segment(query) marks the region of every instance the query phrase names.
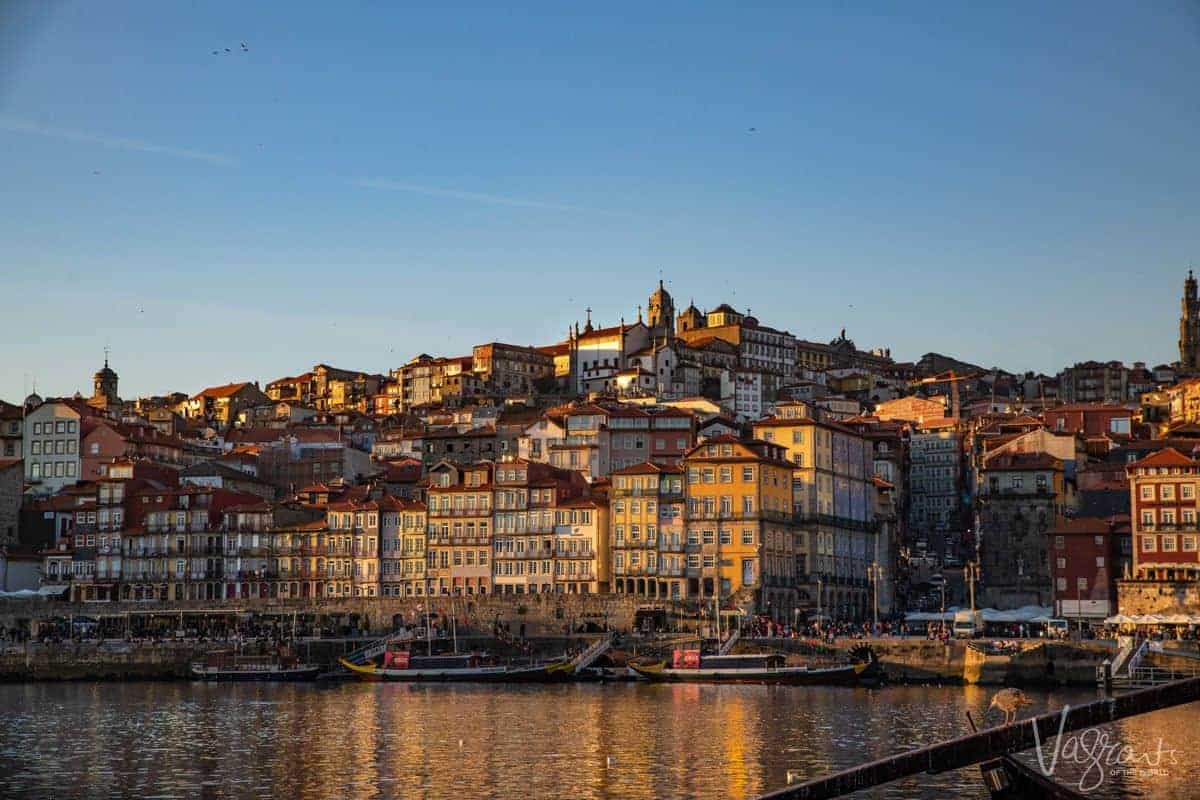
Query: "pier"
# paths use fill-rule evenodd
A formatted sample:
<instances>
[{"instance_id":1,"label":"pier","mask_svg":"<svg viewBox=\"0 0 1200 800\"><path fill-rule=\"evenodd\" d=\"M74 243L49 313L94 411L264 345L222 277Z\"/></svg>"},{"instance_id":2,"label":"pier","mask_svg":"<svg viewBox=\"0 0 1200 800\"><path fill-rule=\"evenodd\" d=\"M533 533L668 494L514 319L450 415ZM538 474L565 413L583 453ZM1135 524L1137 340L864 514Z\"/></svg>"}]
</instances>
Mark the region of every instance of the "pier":
<instances>
[{"instance_id":1,"label":"pier","mask_svg":"<svg viewBox=\"0 0 1200 800\"><path fill-rule=\"evenodd\" d=\"M1191 678L1100 700L1060 712L1049 713L912 750L809 781L795 784L760 796L759 800L821 800L838 797L923 773L935 774L983 763L1003 755L1030 749L1054 736L1112 722L1121 719L1200 700L1200 678Z\"/></svg>"}]
</instances>

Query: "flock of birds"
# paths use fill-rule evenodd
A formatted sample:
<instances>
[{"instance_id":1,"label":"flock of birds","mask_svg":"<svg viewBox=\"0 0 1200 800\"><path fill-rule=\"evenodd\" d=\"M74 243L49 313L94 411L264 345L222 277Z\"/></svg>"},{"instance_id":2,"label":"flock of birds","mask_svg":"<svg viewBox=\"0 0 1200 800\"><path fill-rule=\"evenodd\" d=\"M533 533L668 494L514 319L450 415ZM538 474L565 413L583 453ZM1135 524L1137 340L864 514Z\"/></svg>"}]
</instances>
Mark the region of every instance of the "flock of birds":
<instances>
[{"instance_id":1,"label":"flock of birds","mask_svg":"<svg viewBox=\"0 0 1200 800\"><path fill-rule=\"evenodd\" d=\"M244 41L240 43L240 52L249 52L249 49L246 43ZM222 51L218 49L212 51L212 55L216 56L220 55ZM232 48L226 47L223 50L224 53L230 53L234 52Z\"/></svg>"}]
</instances>

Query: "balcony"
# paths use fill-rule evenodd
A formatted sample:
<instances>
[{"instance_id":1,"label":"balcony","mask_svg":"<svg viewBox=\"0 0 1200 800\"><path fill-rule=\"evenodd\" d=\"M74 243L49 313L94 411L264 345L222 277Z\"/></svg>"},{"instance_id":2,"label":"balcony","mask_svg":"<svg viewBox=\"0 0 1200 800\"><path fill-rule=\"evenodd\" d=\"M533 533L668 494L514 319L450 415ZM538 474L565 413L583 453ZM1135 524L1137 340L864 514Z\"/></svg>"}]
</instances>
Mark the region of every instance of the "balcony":
<instances>
[{"instance_id":1,"label":"balcony","mask_svg":"<svg viewBox=\"0 0 1200 800\"><path fill-rule=\"evenodd\" d=\"M471 518L490 517L492 513L492 509L488 508L480 509L429 509L427 512L427 518ZM514 510L525 510L523 509L511 509Z\"/></svg>"},{"instance_id":2,"label":"balcony","mask_svg":"<svg viewBox=\"0 0 1200 800\"><path fill-rule=\"evenodd\" d=\"M582 560L590 560L596 558L596 553L590 549L585 550L569 551L555 551L555 557L559 559L564 559L573 560L577 559Z\"/></svg>"},{"instance_id":3,"label":"balcony","mask_svg":"<svg viewBox=\"0 0 1200 800\"><path fill-rule=\"evenodd\" d=\"M802 512L793 514L791 518L795 524L817 524L867 532L874 532L878 527L878 523L873 520L857 520L831 515Z\"/></svg>"},{"instance_id":4,"label":"balcony","mask_svg":"<svg viewBox=\"0 0 1200 800\"><path fill-rule=\"evenodd\" d=\"M550 438L543 440L547 448L554 449L578 447L599 447L598 437L582 435L568 435L570 436L555 438Z\"/></svg>"},{"instance_id":5,"label":"balcony","mask_svg":"<svg viewBox=\"0 0 1200 800\"><path fill-rule=\"evenodd\" d=\"M626 497L641 497L657 499L660 495L660 490L657 488L631 487L622 489L612 489L612 496L617 498Z\"/></svg>"},{"instance_id":6,"label":"balcony","mask_svg":"<svg viewBox=\"0 0 1200 800\"><path fill-rule=\"evenodd\" d=\"M555 582L592 581L596 579L595 573L588 571L586 572L581 572L561 574L555 574Z\"/></svg>"}]
</instances>

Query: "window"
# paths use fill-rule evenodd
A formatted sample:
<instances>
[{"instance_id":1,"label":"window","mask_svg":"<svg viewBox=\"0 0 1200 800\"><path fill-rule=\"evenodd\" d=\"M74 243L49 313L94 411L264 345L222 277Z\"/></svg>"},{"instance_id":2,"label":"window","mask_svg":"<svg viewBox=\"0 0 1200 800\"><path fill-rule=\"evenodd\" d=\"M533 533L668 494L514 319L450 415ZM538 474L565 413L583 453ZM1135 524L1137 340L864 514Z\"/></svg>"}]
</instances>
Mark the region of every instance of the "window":
<instances>
[{"instance_id":1,"label":"window","mask_svg":"<svg viewBox=\"0 0 1200 800\"><path fill-rule=\"evenodd\" d=\"M1141 550L1144 552L1154 552L1156 548L1155 536L1141 536Z\"/></svg>"},{"instance_id":2,"label":"window","mask_svg":"<svg viewBox=\"0 0 1200 800\"><path fill-rule=\"evenodd\" d=\"M732 467L720 467L720 483L731 483L733 479L732 471Z\"/></svg>"},{"instance_id":3,"label":"window","mask_svg":"<svg viewBox=\"0 0 1200 800\"><path fill-rule=\"evenodd\" d=\"M1180 488L1180 494L1182 499L1194 499L1194 486L1191 484L1183 484Z\"/></svg>"},{"instance_id":4,"label":"window","mask_svg":"<svg viewBox=\"0 0 1200 800\"><path fill-rule=\"evenodd\" d=\"M1177 548L1177 537L1174 535L1163 535L1161 538L1161 549L1165 552L1174 552Z\"/></svg>"},{"instance_id":5,"label":"window","mask_svg":"<svg viewBox=\"0 0 1200 800\"><path fill-rule=\"evenodd\" d=\"M1195 552L1197 549L1197 537L1193 535L1186 535L1182 537L1182 550L1186 552Z\"/></svg>"},{"instance_id":6,"label":"window","mask_svg":"<svg viewBox=\"0 0 1200 800\"><path fill-rule=\"evenodd\" d=\"M1163 484L1160 489L1161 495L1161 499L1166 500L1174 500L1174 486L1170 484Z\"/></svg>"},{"instance_id":7,"label":"window","mask_svg":"<svg viewBox=\"0 0 1200 800\"><path fill-rule=\"evenodd\" d=\"M1097 556L1095 560L1097 569L1105 569L1105 558L1102 556Z\"/></svg>"},{"instance_id":8,"label":"window","mask_svg":"<svg viewBox=\"0 0 1200 800\"><path fill-rule=\"evenodd\" d=\"M1056 589L1061 592L1065 592L1066 590L1067 581L1065 577L1059 577L1056 581Z\"/></svg>"},{"instance_id":9,"label":"window","mask_svg":"<svg viewBox=\"0 0 1200 800\"><path fill-rule=\"evenodd\" d=\"M1143 485L1140 489L1140 496L1142 500L1154 500L1154 491L1153 486L1147 485Z\"/></svg>"},{"instance_id":10,"label":"window","mask_svg":"<svg viewBox=\"0 0 1200 800\"><path fill-rule=\"evenodd\" d=\"M754 545L754 533L753 529L743 529L741 533L741 543L744 545Z\"/></svg>"},{"instance_id":11,"label":"window","mask_svg":"<svg viewBox=\"0 0 1200 800\"><path fill-rule=\"evenodd\" d=\"M753 467L748 466L742 468L742 482L754 482L755 480L754 471Z\"/></svg>"},{"instance_id":12,"label":"window","mask_svg":"<svg viewBox=\"0 0 1200 800\"><path fill-rule=\"evenodd\" d=\"M1063 550L1065 547L1065 537L1060 535L1055 537L1055 550Z\"/></svg>"},{"instance_id":13,"label":"window","mask_svg":"<svg viewBox=\"0 0 1200 800\"><path fill-rule=\"evenodd\" d=\"M1086 591L1088 588L1088 579L1085 577L1079 577L1077 580L1077 589L1080 591Z\"/></svg>"}]
</instances>

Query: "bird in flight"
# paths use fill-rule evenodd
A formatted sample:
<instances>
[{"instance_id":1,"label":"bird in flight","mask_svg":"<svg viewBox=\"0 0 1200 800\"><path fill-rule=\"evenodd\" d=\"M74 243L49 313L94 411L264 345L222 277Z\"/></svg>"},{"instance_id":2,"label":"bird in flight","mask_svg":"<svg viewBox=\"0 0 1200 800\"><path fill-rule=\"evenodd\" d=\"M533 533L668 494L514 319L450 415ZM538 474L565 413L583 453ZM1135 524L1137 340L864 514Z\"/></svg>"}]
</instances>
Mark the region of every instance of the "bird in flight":
<instances>
[{"instance_id":1,"label":"bird in flight","mask_svg":"<svg viewBox=\"0 0 1200 800\"><path fill-rule=\"evenodd\" d=\"M750 127L748 130L749 133L753 133L757 132L757 128L754 127Z\"/></svg>"}]
</instances>

